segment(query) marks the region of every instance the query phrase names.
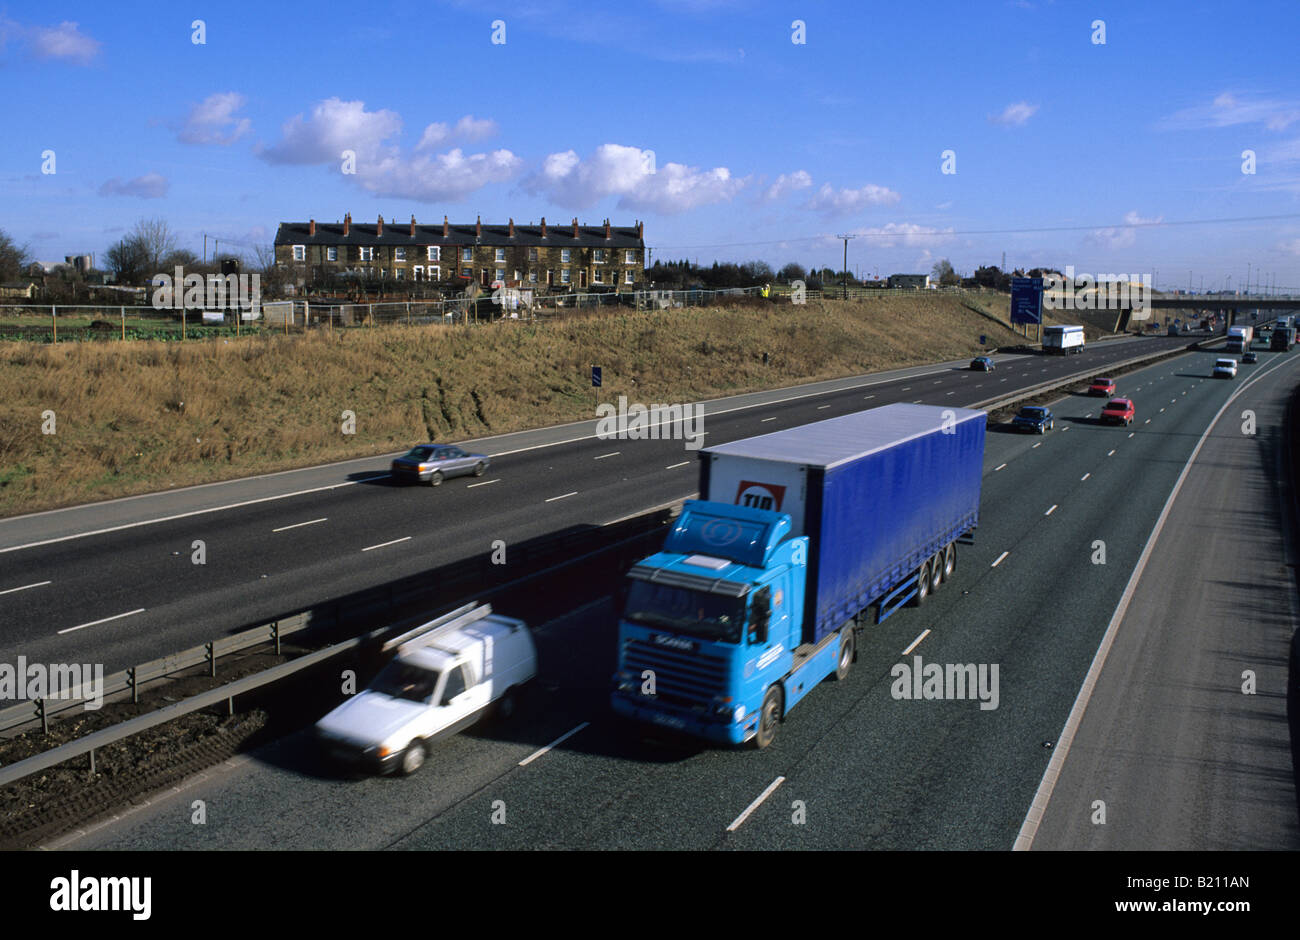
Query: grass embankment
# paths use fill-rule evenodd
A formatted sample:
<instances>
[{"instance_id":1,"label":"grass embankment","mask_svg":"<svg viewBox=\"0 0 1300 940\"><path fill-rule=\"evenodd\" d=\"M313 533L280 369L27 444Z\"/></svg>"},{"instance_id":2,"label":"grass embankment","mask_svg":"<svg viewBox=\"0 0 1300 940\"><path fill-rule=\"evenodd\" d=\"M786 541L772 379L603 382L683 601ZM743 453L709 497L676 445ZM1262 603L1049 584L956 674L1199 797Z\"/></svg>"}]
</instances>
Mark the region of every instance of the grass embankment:
<instances>
[{"instance_id":1,"label":"grass embankment","mask_svg":"<svg viewBox=\"0 0 1300 940\"><path fill-rule=\"evenodd\" d=\"M954 295L921 295L888 301L814 301L802 306L767 304L644 312L600 312L539 324L510 321L467 327L385 327L303 335L219 339L182 344L141 341L50 346L22 342L0 347L0 516L403 449L418 441L462 439L596 417L588 369L595 363L605 370L601 401L682 402L977 354L980 333L993 345L1018 343L1020 337L988 317L1006 318L1006 295L964 300L985 310L977 314ZM343 434L344 411L355 412L355 434ZM53 412L55 434L43 434L44 412Z\"/></svg>"}]
</instances>

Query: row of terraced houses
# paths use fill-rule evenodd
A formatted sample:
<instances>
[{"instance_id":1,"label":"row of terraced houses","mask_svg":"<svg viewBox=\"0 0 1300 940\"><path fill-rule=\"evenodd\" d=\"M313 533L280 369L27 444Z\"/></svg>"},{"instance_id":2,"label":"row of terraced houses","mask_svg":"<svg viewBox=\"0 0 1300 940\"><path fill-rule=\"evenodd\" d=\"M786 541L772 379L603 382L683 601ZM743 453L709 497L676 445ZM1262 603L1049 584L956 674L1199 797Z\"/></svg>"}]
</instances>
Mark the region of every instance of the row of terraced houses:
<instances>
[{"instance_id":1,"label":"row of terraced houses","mask_svg":"<svg viewBox=\"0 0 1300 940\"><path fill-rule=\"evenodd\" d=\"M472 281L485 288L495 285L546 290L637 289L644 285L645 253L643 222L630 227L614 227L606 219L602 226L580 226L576 217L570 225L552 226L543 217L539 225L484 225L480 218L469 225L450 223L445 215L441 225L420 225L413 215L409 223L396 224L379 216L375 224L353 223L348 213L341 223L282 222L275 238L276 262L296 287L319 284L333 277L354 277L370 281L423 282L462 290Z\"/></svg>"}]
</instances>

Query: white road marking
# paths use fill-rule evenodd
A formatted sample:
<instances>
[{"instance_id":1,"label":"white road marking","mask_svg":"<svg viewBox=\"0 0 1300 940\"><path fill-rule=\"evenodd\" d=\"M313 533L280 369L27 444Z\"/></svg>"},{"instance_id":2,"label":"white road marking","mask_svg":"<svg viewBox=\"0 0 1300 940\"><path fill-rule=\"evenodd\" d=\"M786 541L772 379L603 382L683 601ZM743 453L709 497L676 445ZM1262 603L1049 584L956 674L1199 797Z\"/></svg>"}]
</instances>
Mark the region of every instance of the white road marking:
<instances>
[{"instance_id":1,"label":"white road marking","mask_svg":"<svg viewBox=\"0 0 1300 940\"><path fill-rule=\"evenodd\" d=\"M866 400L871 399L875 397L875 395L866 395L868 396L864 396L864 400Z\"/></svg>"},{"instance_id":2,"label":"white road marking","mask_svg":"<svg viewBox=\"0 0 1300 940\"><path fill-rule=\"evenodd\" d=\"M128 612L112 616L58 631L60 635L93 626L120 619L140 613L144 612L145 608L140 608Z\"/></svg>"},{"instance_id":3,"label":"white road marking","mask_svg":"<svg viewBox=\"0 0 1300 940\"><path fill-rule=\"evenodd\" d=\"M281 527L273 529L272 532L276 533L304 526L315 524L322 522L327 521L327 517L322 517L317 519Z\"/></svg>"},{"instance_id":4,"label":"white road marking","mask_svg":"<svg viewBox=\"0 0 1300 940\"><path fill-rule=\"evenodd\" d=\"M731 832L739 828L747 819L785 780L785 776L779 776L728 826L726 831Z\"/></svg>"},{"instance_id":5,"label":"white road marking","mask_svg":"<svg viewBox=\"0 0 1300 940\"><path fill-rule=\"evenodd\" d=\"M996 567L1009 555L1009 551L1005 551L992 563L991 567Z\"/></svg>"},{"instance_id":6,"label":"white road marking","mask_svg":"<svg viewBox=\"0 0 1300 940\"><path fill-rule=\"evenodd\" d=\"M613 452L602 455L592 458L595 460L605 459L614 456L620 455L622 452Z\"/></svg>"},{"instance_id":7,"label":"white road marking","mask_svg":"<svg viewBox=\"0 0 1300 940\"><path fill-rule=\"evenodd\" d=\"M817 410L823 410L827 409L831 407L831 405L827 404L828 405L824 405L818 406Z\"/></svg>"},{"instance_id":8,"label":"white road marking","mask_svg":"<svg viewBox=\"0 0 1300 940\"><path fill-rule=\"evenodd\" d=\"M1146 419L1144 423L1147 424L1149 424L1151 420L1152 419Z\"/></svg>"},{"instance_id":9,"label":"white road marking","mask_svg":"<svg viewBox=\"0 0 1300 940\"><path fill-rule=\"evenodd\" d=\"M465 488L472 488L492 484L500 481L500 478L496 479L484 481L477 483L470 484Z\"/></svg>"},{"instance_id":10,"label":"white road marking","mask_svg":"<svg viewBox=\"0 0 1300 940\"><path fill-rule=\"evenodd\" d=\"M1050 516L1058 507L1058 504L1053 504L1045 513L1046 516Z\"/></svg>"},{"instance_id":11,"label":"white road marking","mask_svg":"<svg viewBox=\"0 0 1300 940\"><path fill-rule=\"evenodd\" d=\"M1112 450L1108 452L1107 456L1113 456L1116 452L1113 448Z\"/></svg>"},{"instance_id":12,"label":"white road marking","mask_svg":"<svg viewBox=\"0 0 1300 940\"><path fill-rule=\"evenodd\" d=\"M899 655L905 656L911 654L920 643L932 632L931 629L927 628Z\"/></svg>"},{"instance_id":13,"label":"white road marking","mask_svg":"<svg viewBox=\"0 0 1300 940\"><path fill-rule=\"evenodd\" d=\"M1085 481L1089 478L1091 474L1090 473L1085 473L1084 476L1080 478L1080 482Z\"/></svg>"},{"instance_id":14,"label":"white road marking","mask_svg":"<svg viewBox=\"0 0 1300 940\"><path fill-rule=\"evenodd\" d=\"M1032 445L1031 449L1035 449L1041 446L1042 446L1042 442L1039 442Z\"/></svg>"},{"instance_id":15,"label":"white road marking","mask_svg":"<svg viewBox=\"0 0 1300 940\"><path fill-rule=\"evenodd\" d=\"M1007 465L1008 464L1004 463L999 466L995 468L995 472L999 471L1007 466Z\"/></svg>"},{"instance_id":16,"label":"white road marking","mask_svg":"<svg viewBox=\"0 0 1300 940\"><path fill-rule=\"evenodd\" d=\"M550 503L548 502L556 501L576 495L578 491L573 491L559 496L546 499L545 502Z\"/></svg>"},{"instance_id":17,"label":"white road marking","mask_svg":"<svg viewBox=\"0 0 1300 940\"><path fill-rule=\"evenodd\" d=\"M518 766L525 766L548 752L572 736L589 726L589 722L584 721L549 744L540 749L519 762Z\"/></svg>"},{"instance_id":18,"label":"white road marking","mask_svg":"<svg viewBox=\"0 0 1300 940\"><path fill-rule=\"evenodd\" d=\"M946 393L946 395L950 396L956 393L954 391L950 391Z\"/></svg>"},{"instance_id":19,"label":"white road marking","mask_svg":"<svg viewBox=\"0 0 1300 940\"><path fill-rule=\"evenodd\" d=\"M665 469L669 470L678 468L690 465L691 461L687 461L679 463L665 467Z\"/></svg>"},{"instance_id":20,"label":"white road marking","mask_svg":"<svg viewBox=\"0 0 1300 940\"><path fill-rule=\"evenodd\" d=\"M777 417L773 417L765 418L761 419L761 423L764 423L777 420ZM872 396L867 396L870 397Z\"/></svg>"},{"instance_id":21,"label":"white road marking","mask_svg":"<svg viewBox=\"0 0 1300 940\"><path fill-rule=\"evenodd\" d=\"M904 387L900 390L902 391L906 391L911 390L911 387Z\"/></svg>"},{"instance_id":22,"label":"white road marking","mask_svg":"<svg viewBox=\"0 0 1300 940\"><path fill-rule=\"evenodd\" d=\"M365 552L410 540L412 537L408 536L383 543L382 543L364 548L360 551Z\"/></svg>"},{"instance_id":23,"label":"white road marking","mask_svg":"<svg viewBox=\"0 0 1300 940\"><path fill-rule=\"evenodd\" d=\"M44 581L4 590L0 590L0 595L21 591L36 587L47 585L53 583L50 580Z\"/></svg>"},{"instance_id":24,"label":"white road marking","mask_svg":"<svg viewBox=\"0 0 1300 940\"><path fill-rule=\"evenodd\" d=\"M1135 432L1130 432L1128 436L1130 439L1134 436Z\"/></svg>"}]
</instances>

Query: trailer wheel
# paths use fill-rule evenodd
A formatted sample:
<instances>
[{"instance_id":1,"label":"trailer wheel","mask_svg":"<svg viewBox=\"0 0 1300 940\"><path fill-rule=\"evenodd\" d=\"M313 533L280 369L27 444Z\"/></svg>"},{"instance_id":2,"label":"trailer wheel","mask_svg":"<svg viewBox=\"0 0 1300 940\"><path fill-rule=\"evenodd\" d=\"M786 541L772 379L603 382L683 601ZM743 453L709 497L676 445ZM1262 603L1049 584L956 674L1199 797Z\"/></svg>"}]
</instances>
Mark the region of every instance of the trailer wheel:
<instances>
[{"instance_id":1,"label":"trailer wheel","mask_svg":"<svg viewBox=\"0 0 1300 940\"><path fill-rule=\"evenodd\" d=\"M943 580L944 553L940 550L930 562L931 576L930 588L932 593L937 592Z\"/></svg>"},{"instance_id":2,"label":"trailer wheel","mask_svg":"<svg viewBox=\"0 0 1300 940\"><path fill-rule=\"evenodd\" d=\"M943 572L942 577L945 582L951 578L955 571L956 565L956 551L955 542L946 548L943 554Z\"/></svg>"},{"instance_id":3,"label":"trailer wheel","mask_svg":"<svg viewBox=\"0 0 1300 940\"><path fill-rule=\"evenodd\" d=\"M918 569L917 576L918 581L916 594L911 602L911 606L919 606L923 604L929 595L930 591L930 563L927 561Z\"/></svg>"},{"instance_id":4,"label":"trailer wheel","mask_svg":"<svg viewBox=\"0 0 1300 940\"><path fill-rule=\"evenodd\" d=\"M842 627L839 649L839 653L835 675L837 682L846 679L852 666L855 654L855 630L850 626Z\"/></svg>"},{"instance_id":5,"label":"trailer wheel","mask_svg":"<svg viewBox=\"0 0 1300 940\"><path fill-rule=\"evenodd\" d=\"M760 717L755 740L756 747L763 750L771 744L776 734L781 715L783 696L779 686L774 684L766 693L760 711Z\"/></svg>"}]
</instances>

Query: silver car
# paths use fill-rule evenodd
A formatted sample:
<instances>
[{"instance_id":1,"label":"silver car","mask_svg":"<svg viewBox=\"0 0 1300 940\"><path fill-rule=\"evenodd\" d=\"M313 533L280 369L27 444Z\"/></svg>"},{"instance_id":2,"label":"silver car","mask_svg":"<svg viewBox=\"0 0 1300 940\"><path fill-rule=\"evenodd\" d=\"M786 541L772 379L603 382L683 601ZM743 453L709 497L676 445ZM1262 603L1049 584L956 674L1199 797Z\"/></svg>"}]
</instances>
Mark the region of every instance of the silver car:
<instances>
[{"instance_id":1,"label":"silver car","mask_svg":"<svg viewBox=\"0 0 1300 940\"><path fill-rule=\"evenodd\" d=\"M440 445L431 443L414 447L406 454L394 460L391 465L391 476L396 482L426 483L432 486L438 486L444 478L462 475L482 476L490 465L490 458L486 455L469 453L454 445Z\"/></svg>"}]
</instances>

